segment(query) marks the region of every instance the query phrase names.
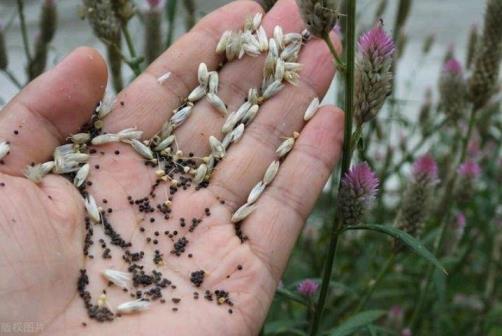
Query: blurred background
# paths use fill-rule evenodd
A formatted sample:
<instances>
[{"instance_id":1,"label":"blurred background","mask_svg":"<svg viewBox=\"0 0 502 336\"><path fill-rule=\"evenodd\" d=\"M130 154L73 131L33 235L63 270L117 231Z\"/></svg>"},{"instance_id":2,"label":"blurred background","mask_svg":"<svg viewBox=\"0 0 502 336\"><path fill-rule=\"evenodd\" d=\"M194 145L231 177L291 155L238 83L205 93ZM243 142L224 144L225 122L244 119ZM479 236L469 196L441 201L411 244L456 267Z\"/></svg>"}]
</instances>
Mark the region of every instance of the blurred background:
<instances>
[{"instance_id":1,"label":"blurred background","mask_svg":"<svg viewBox=\"0 0 502 336\"><path fill-rule=\"evenodd\" d=\"M447 49L452 46L460 59L464 58L468 34L472 24L481 23L484 10L483 1L461 0L422 0L414 2L411 14L405 28L407 44L399 65L400 71L397 80L397 94L399 98L409 100L410 113L416 111L425 89L431 83L435 83L440 71L441 61ZM82 45L92 46L100 50L105 54L104 46L94 35L87 21L80 18L80 9L82 2L78 0L58 1L58 28L50 45L47 63L50 68L71 50ZM15 0L1 0L0 5L0 19L5 26L5 35L9 56L9 67L22 83L25 79L25 58ZM37 32L42 0L25 0L25 13L30 40L33 41ZM374 14L379 1L371 0L359 0L358 4L362 22L361 27L371 25L374 18ZM230 1L218 0L195 0L195 17L199 18ZM0 75L0 101L2 105L16 94L17 89L4 75ZM184 6L179 4L175 20L175 37L185 33L185 20L186 12ZM143 27L136 16L129 24L131 33L136 44L144 42ZM383 16L384 22L393 22L395 9L399 1L391 0ZM424 58L421 50L424 42L433 33L435 37L435 41L429 54ZM148 8L145 0L134 0L139 8ZM325 99L329 102L335 102L334 94L332 89ZM127 67L123 67L127 77L132 75ZM136 48L142 51L142 45ZM392 30L392 23L387 29Z\"/></svg>"}]
</instances>

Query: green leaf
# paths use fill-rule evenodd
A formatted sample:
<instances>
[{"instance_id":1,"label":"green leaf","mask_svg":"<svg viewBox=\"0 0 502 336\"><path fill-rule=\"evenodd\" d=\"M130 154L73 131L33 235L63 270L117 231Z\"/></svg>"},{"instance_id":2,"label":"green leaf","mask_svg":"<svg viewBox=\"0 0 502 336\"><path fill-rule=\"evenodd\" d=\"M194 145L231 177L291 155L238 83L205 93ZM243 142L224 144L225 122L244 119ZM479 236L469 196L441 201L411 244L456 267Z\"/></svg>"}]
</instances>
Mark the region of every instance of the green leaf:
<instances>
[{"instance_id":1,"label":"green leaf","mask_svg":"<svg viewBox=\"0 0 502 336\"><path fill-rule=\"evenodd\" d=\"M425 259L431 263L435 266L445 274L447 274L447 271L432 253L428 251L426 247L417 239L405 232L395 227L387 225L368 224L366 225L349 226L343 229L346 230L368 230L380 232L389 235L398 240L407 246L411 249L417 254Z\"/></svg>"},{"instance_id":2,"label":"green leaf","mask_svg":"<svg viewBox=\"0 0 502 336\"><path fill-rule=\"evenodd\" d=\"M287 333L291 332L291 334L298 335L301 330L297 329L307 324L303 321L288 319L283 320L279 320L267 323L265 326L265 333L274 335L276 334Z\"/></svg>"},{"instance_id":3,"label":"green leaf","mask_svg":"<svg viewBox=\"0 0 502 336\"><path fill-rule=\"evenodd\" d=\"M369 310L357 314L346 320L343 324L327 333L331 336L346 336L351 335L358 330L369 325L378 319L387 312L383 310Z\"/></svg>"}]
</instances>

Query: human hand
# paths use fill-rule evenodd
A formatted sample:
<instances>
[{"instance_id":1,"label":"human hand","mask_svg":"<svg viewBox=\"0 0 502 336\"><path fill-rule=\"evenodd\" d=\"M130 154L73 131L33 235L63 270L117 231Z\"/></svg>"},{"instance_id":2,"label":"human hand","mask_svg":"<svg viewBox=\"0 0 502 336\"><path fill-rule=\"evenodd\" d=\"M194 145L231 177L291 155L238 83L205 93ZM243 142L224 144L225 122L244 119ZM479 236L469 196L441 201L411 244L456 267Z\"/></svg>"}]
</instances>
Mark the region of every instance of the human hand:
<instances>
[{"instance_id":1,"label":"human hand","mask_svg":"<svg viewBox=\"0 0 502 336\"><path fill-rule=\"evenodd\" d=\"M155 301L147 311L101 323L89 319L76 287L79 270L86 268L90 283L87 288L95 305L104 288L107 293L107 305L113 307L132 298L114 285L108 288L100 273L106 269L126 270L128 265L122 260L123 250L111 245L101 226L94 225L93 244L89 251L93 259L82 255L86 232L84 222L85 210L80 192L64 177L48 174L38 186L23 177L23 170L30 163L47 161L56 147L88 121L91 112L102 96L106 85L106 67L98 53L92 49L80 48L69 55L54 69L34 80L2 110L0 117L0 138L10 141L10 152L0 167L0 251L0 295L1 299L0 322L37 321L42 327L41 334L54 335L98 334L103 335L255 335L260 329L291 251L304 223L339 156L343 130L343 113L331 105L322 107L306 125L302 116L313 97L325 95L334 74L333 61L323 41L311 40L303 47L299 60L303 65L298 86L288 85L278 94L263 104L257 117L247 128L241 140L230 148L215 170L207 188L180 190L174 196L169 221L157 213L145 215L129 204L128 196L135 200L148 196L156 178L155 172L127 144L115 143L97 147L89 162L91 168L86 189L106 212L108 220L124 239L131 242L133 252L144 251L142 263L147 270L157 269L177 287L163 291L164 304ZM263 10L254 1L236 1L206 16L194 29L182 37L127 88L117 96L114 110L105 120L104 131L114 133L131 126L144 131L143 138L151 138L197 84L197 66L203 61L213 70L224 59L213 51L223 31L239 29L247 17ZM198 158L208 154L208 136L221 137L220 129L224 119L204 99L195 105L190 119L175 131L178 146L186 153L192 152ZM241 105L250 87L260 87L264 55L256 58L247 57L224 65L220 72L220 96L232 111ZM269 164L277 158L275 151L283 139L295 131L302 131L293 149L282 163L278 175L257 202L257 210L242 223L242 230L249 239L241 243L230 220L233 212L245 202L250 190L262 177ZM303 31L303 23L294 0L281 0L264 16L263 23L269 37L275 25L281 25L286 33ZM229 293L233 306L222 305L203 299L205 290L223 289ZM190 241L180 257L170 254L174 241L184 236ZM169 197L169 185L160 184L155 191L156 198L150 201L153 206ZM190 282L190 273L204 269L206 276L199 289ZM163 254L163 262L157 266L152 261L156 248ZM99 240L104 238L112 258L102 258L103 249ZM169 71L172 77L160 86L156 78ZM202 218L201 222L193 232L188 231L192 218ZM173 239L164 234L166 230L179 232ZM180 217L186 218L187 227L180 227ZM198 301L193 298L193 291L201 293ZM179 303L172 302L171 298L181 298Z\"/></svg>"}]
</instances>

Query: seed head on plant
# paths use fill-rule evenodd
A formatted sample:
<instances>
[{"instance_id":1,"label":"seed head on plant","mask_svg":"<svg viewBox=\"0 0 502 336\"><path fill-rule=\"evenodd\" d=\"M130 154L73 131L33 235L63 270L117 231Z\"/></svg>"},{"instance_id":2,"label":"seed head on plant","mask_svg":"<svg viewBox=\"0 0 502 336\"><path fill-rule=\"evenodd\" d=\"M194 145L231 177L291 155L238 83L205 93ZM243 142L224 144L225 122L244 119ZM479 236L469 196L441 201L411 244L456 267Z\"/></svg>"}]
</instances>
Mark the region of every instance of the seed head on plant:
<instances>
[{"instance_id":1,"label":"seed head on plant","mask_svg":"<svg viewBox=\"0 0 502 336\"><path fill-rule=\"evenodd\" d=\"M500 65L502 58L502 24L499 23L502 16L502 1L498 0L488 0L487 3L483 32L479 46L475 54L473 64L473 73L469 81L469 92L470 98L476 109L483 107L495 93L500 70Z\"/></svg>"},{"instance_id":2,"label":"seed head on plant","mask_svg":"<svg viewBox=\"0 0 502 336\"><path fill-rule=\"evenodd\" d=\"M467 86L463 76L462 66L458 60L454 58L451 58L444 63L442 72L440 77L439 88L441 99L441 105L447 117L454 121L456 121L463 116L466 108L466 100Z\"/></svg>"},{"instance_id":3,"label":"seed head on plant","mask_svg":"<svg viewBox=\"0 0 502 336\"><path fill-rule=\"evenodd\" d=\"M471 160L467 160L459 166L458 171L459 175L464 178L467 179L476 179L481 173L481 169L478 163L475 162Z\"/></svg>"},{"instance_id":4,"label":"seed head on plant","mask_svg":"<svg viewBox=\"0 0 502 336\"><path fill-rule=\"evenodd\" d=\"M429 155L424 155L416 160L412 168L412 175L404 195L403 200L396 219L396 226L401 229L414 236L419 236L428 213L428 209L433 188L438 183L438 168L435 160ZM397 244L398 249L401 244Z\"/></svg>"},{"instance_id":5,"label":"seed head on plant","mask_svg":"<svg viewBox=\"0 0 502 336\"><path fill-rule=\"evenodd\" d=\"M344 225L354 225L358 224L372 204L377 194L379 182L375 174L366 163L361 163L354 166L346 173L341 182L341 187L338 200L338 208Z\"/></svg>"},{"instance_id":6,"label":"seed head on plant","mask_svg":"<svg viewBox=\"0 0 502 336\"><path fill-rule=\"evenodd\" d=\"M297 289L298 293L306 297L310 297L314 296L318 289L319 285L317 281L310 279L306 279L304 280L298 284Z\"/></svg>"},{"instance_id":7,"label":"seed head on plant","mask_svg":"<svg viewBox=\"0 0 502 336\"><path fill-rule=\"evenodd\" d=\"M457 171L460 178L457 181L455 188L455 196L458 202L463 205L467 204L472 198L475 192L476 188L476 184L477 180L481 173L481 169L479 165L471 159L462 163L459 167Z\"/></svg>"},{"instance_id":8,"label":"seed head on plant","mask_svg":"<svg viewBox=\"0 0 502 336\"><path fill-rule=\"evenodd\" d=\"M301 14L308 30L314 35L318 37L323 38L325 34L330 32L336 24L339 15L336 9L336 0L297 0L297 3L300 9Z\"/></svg>"},{"instance_id":9,"label":"seed head on plant","mask_svg":"<svg viewBox=\"0 0 502 336\"><path fill-rule=\"evenodd\" d=\"M360 125L374 118L382 107L386 98L391 91L392 87L392 67L393 59L396 48L393 40L384 30L380 22L375 27L361 36L358 42L358 54L356 64L355 82L356 80L355 91L356 105L354 111L356 122Z\"/></svg>"}]
</instances>

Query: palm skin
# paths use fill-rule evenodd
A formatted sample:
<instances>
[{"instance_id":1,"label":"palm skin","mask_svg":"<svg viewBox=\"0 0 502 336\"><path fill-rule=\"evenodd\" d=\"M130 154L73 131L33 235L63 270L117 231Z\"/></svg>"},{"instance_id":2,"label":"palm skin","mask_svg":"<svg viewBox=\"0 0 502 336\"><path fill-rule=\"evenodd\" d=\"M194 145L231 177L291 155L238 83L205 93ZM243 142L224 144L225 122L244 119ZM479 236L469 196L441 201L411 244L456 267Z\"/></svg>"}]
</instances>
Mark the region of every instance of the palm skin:
<instances>
[{"instance_id":1,"label":"palm skin","mask_svg":"<svg viewBox=\"0 0 502 336\"><path fill-rule=\"evenodd\" d=\"M89 319L76 289L79 269L86 268L90 279L89 290L95 301L105 288L111 308L132 299L120 289L106 286L100 274L106 268L124 269L128 267L121 259L121 251L112 248L112 259L103 259L99 239L106 239L101 229L96 227L90 252L95 259L84 258L82 254L84 235L84 209L81 196L69 181L60 176L47 176L39 186L22 177L22 170L28 163L47 161L55 147L87 121L90 112L102 96L106 81L106 68L100 56L93 49L79 48L55 68L34 81L3 109L0 116L0 137L11 142L11 151L0 168L0 275L0 322L36 321L40 335L172 335L256 335L263 322L291 250L304 222L338 157L342 135L343 113L331 106L323 107L306 126L301 116L313 96L324 96L334 72L329 52L322 42L314 40L305 45L299 60L304 66L299 86L288 86L260 109L260 113L239 142L231 148L216 170L208 188L181 190L174 196L171 220L166 220L158 215L145 216L129 204L128 197L138 199L147 196L156 176L129 146L122 144L101 145L92 157L89 191L104 210L113 209L107 217L124 239L131 242L135 251L145 251L145 268L157 269L177 287L165 292L166 304L155 302L147 312L118 318L112 322L99 323ZM196 68L201 61L213 69L222 61L213 53L218 37L225 29L238 29L246 17L262 10L254 1L237 1L209 15L165 53L117 97L116 107L105 121L105 131L113 132L128 127L137 127L145 131L145 137L151 137L172 111L196 84ZM274 151L283 136L302 130L294 149L282 164L279 174L257 203L258 209L243 224L243 231L250 239L242 244L229 220L232 214L244 202L250 190L261 178L268 164L275 159ZM191 117L176 133L178 144L184 152L202 156L208 152L208 135L222 136L218 133L224 119L212 110L206 101L197 104ZM231 109L240 105L249 87L259 86L263 58L246 58L224 66L220 71L220 94ZM301 31L303 26L294 0L280 0L264 19L264 25L269 34L277 23L287 31ZM173 243L162 232L178 230L182 236L188 230L179 226L180 217L204 219L195 231L187 236L189 243L186 253L178 257L169 253ZM230 293L234 306L217 305L202 298L205 289L225 289ZM201 287L196 289L190 281L190 272L203 269L207 275ZM169 196L169 187L162 185L154 192L161 201ZM172 79L160 86L155 79L167 71L173 72ZM152 259L156 248L164 254L163 265L154 265ZM146 241L146 237L156 238L154 231L160 232L157 245ZM201 294L198 300L192 299L195 290ZM181 298L181 303L174 304L171 297ZM205 216L205 208L210 208L211 216Z\"/></svg>"}]
</instances>

